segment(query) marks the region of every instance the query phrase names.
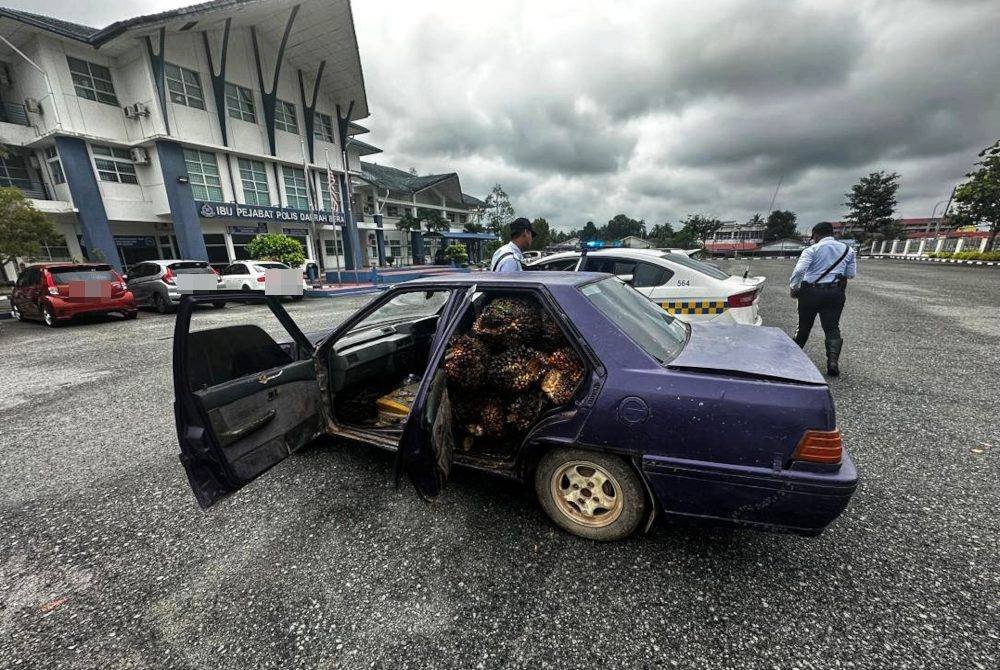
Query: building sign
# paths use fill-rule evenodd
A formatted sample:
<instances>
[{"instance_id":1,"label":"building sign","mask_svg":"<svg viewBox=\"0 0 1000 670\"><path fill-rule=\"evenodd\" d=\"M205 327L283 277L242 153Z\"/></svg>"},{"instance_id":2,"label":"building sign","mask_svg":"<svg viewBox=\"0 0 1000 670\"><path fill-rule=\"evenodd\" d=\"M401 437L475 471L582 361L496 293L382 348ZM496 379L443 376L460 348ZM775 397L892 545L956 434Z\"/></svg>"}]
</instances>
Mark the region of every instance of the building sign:
<instances>
[{"instance_id":1,"label":"building sign","mask_svg":"<svg viewBox=\"0 0 1000 670\"><path fill-rule=\"evenodd\" d=\"M322 224L343 223L343 214L326 211L311 211L289 208L200 201L194 201L202 218L242 219L247 220L285 222L314 222Z\"/></svg>"},{"instance_id":2,"label":"building sign","mask_svg":"<svg viewBox=\"0 0 1000 670\"><path fill-rule=\"evenodd\" d=\"M235 226L231 225L226 227L228 232L231 234L241 234L250 235L263 234L267 233L267 228L265 223L259 223L255 226Z\"/></svg>"},{"instance_id":3,"label":"building sign","mask_svg":"<svg viewBox=\"0 0 1000 670\"><path fill-rule=\"evenodd\" d=\"M282 227L282 233L286 235L295 236L309 236L309 230L304 228L296 228Z\"/></svg>"},{"instance_id":4,"label":"building sign","mask_svg":"<svg viewBox=\"0 0 1000 670\"><path fill-rule=\"evenodd\" d=\"M114 236L114 241L117 246L123 248L151 248L156 246L155 239L151 236Z\"/></svg>"}]
</instances>

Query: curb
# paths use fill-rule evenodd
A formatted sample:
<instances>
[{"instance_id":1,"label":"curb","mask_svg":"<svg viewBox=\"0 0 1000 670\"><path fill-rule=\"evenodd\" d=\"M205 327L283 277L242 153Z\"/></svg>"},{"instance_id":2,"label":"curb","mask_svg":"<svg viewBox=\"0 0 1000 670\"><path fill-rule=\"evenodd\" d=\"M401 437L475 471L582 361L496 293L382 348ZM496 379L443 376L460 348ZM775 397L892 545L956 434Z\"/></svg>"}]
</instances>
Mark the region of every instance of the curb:
<instances>
[{"instance_id":1,"label":"curb","mask_svg":"<svg viewBox=\"0 0 1000 670\"><path fill-rule=\"evenodd\" d=\"M881 255L867 257L873 259L907 261L911 262L936 263L946 263L973 266L1000 267L1000 261L981 261L973 260L951 259L932 258L922 257L906 257Z\"/></svg>"}]
</instances>

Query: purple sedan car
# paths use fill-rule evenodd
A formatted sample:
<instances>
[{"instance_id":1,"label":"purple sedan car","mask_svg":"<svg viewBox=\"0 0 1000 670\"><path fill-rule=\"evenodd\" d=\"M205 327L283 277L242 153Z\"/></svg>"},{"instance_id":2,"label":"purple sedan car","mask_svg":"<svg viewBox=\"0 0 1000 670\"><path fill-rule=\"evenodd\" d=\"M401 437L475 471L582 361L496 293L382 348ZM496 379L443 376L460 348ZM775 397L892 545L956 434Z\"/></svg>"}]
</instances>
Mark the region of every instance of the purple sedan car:
<instances>
[{"instance_id":1,"label":"purple sedan car","mask_svg":"<svg viewBox=\"0 0 1000 670\"><path fill-rule=\"evenodd\" d=\"M275 298L226 295L227 302L266 302L278 325L268 331L255 324L198 329L196 305L218 299L217 293L184 297L177 316L174 339L175 414L182 462L198 502L205 508L246 484L313 439L326 434L397 452L397 479L405 472L423 497L433 499L443 490L454 464L517 480L532 489L550 520L571 533L597 540L621 540L661 516L809 535L818 534L844 510L857 484L857 472L840 440L832 397L822 375L790 338L776 328L682 323L616 278L602 273L459 274L421 279L390 288L333 331L306 336ZM446 373L463 375L462 366L448 368L445 352L479 320L485 306L498 299L532 302L556 327L567 355L580 362L572 389L559 402L539 402L537 416L512 439L493 441L490 449L469 448L456 423L462 420L489 426L489 415L458 419L468 394L456 391ZM471 370L480 365L473 356L461 363Z\"/></svg>"}]
</instances>

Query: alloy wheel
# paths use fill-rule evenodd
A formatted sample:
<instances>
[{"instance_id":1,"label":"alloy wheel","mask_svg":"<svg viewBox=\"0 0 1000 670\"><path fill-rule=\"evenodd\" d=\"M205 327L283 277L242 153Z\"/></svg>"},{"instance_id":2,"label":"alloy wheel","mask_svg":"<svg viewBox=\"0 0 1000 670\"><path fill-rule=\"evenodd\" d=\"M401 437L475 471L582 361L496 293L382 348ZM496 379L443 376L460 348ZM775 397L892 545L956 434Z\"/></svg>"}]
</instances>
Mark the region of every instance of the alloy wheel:
<instances>
[{"instance_id":1,"label":"alloy wheel","mask_svg":"<svg viewBox=\"0 0 1000 670\"><path fill-rule=\"evenodd\" d=\"M43 306L42 311L43 319L46 325L52 327L56 325L56 320L52 313L50 308L46 306Z\"/></svg>"},{"instance_id":2,"label":"alloy wheel","mask_svg":"<svg viewBox=\"0 0 1000 670\"><path fill-rule=\"evenodd\" d=\"M600 528L616 522L623 510L622 489L614 475L591 461L572 461L564 464L553 473L550 482L550 493L558 509L566 516L576 523L593 528Z\"/></svg>"},{"instance_id":3,"label":"alloy wheel","mask_svg":"<svg viewBox=\"0 0 1000 670\"><path fill-rule=\"evenodd\" d=\"M22 316L18 307L13 305L11 309L11 314L14 319L18 321L22 321Z\"/></svg>"}]
</instances>

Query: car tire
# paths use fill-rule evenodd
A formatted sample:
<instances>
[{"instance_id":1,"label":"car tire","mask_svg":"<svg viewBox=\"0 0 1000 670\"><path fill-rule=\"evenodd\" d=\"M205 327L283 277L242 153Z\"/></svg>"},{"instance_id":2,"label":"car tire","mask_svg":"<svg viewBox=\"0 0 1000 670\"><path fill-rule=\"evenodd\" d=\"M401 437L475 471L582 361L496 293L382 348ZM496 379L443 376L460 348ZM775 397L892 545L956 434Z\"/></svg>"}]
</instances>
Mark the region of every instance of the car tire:
<instances>
[{"instance_id":1,"label":"car tire","mask_svg":"<svg viewBox=\"0 0 1000 670\"><path fill-rule=\"evenodd\" d=\"M19 321L24 321L19 308L15 305L11 307L11 315L14 320Z\"/></svg>"},{"instance_id":2,"label":"car tire","mask_svg":"<svg viewBox=\"0 0 1000 670\"><path fill-rule=\"evenodd\" d=\"M152 299L152 307L160 314L166 314L172 311L169 300L164 298L162 294L154 293Z\"/></svg>"},{"instance_id":3,"label":"car tire","mask_svg":"<svg viewBox=\"0 0 1000 670\"><path fill-rule=\"evenodd\" d=\"M298 296L292 296L291 299L292 302L298 302L302 300L303 298L304 297L300 295Z\"/></svg>"},{"instance_id":4,"label":"car tire","mask_svg":"<svg viewBox=\"0 0 1000 670\"><path fill-rule=\"evenodd\" d=\"M211 303L213 307L213 308L220 309L225 307L227 302L223 301L216 301Z\"/></svg>"},{"instance_id":5,"label":"car tire","mask_svg":"<svg viewBox=\"0 0 1000 670\"><path fill-rule=\"evenodd\" d=\"M46 325L52 328L57 328L60 324L58 320L57 320L48 305L43 305L41 309L42 319L45 324Z\"/></svg>"},{"instance_id":6,"label":"car tire","mask_svg":"<svg viewBox=\"0 0 1000 670\"><path fill-rule=\"evenodd\" d=\"M128 311L123 313L124 319L129 320L133 320L137 318L138 314L138 310Z\"/></svg>"},{"instance_id":7,"label":"car tire","mask_svg":"<svg viewBox=\"0 0 1000 670\"><path fill-rule=\"evenodd\" d=\"M644 486L632 466L618 456L576 449L554 449L543 456L535 470L534 483L536 495L542 508L555 524L570 533L596 541L615 541L627 538L637 530L645 517L649 503Z\"/></svg>"}]
</instances>

